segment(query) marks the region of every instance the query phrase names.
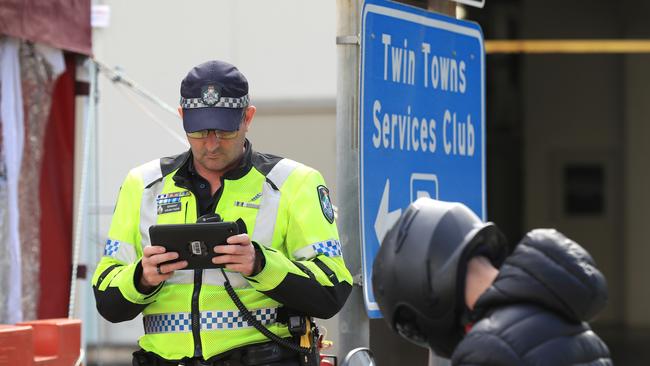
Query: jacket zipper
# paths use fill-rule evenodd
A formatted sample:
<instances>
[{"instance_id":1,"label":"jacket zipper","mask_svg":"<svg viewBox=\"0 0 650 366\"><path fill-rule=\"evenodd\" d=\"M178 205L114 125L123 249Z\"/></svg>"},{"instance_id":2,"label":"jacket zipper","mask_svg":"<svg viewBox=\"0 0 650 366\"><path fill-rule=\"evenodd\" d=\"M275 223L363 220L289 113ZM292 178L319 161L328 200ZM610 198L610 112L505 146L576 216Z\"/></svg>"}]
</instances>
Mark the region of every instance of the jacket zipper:
<instances>
[{"instance_id":1,"label":"jacket zipper","mask_svg":"<svg viewBox=\"0 0 650 366\"><path fill-rule=\"evenodd\" d=\"M200 293L202 285L202 278L203 270L199 269L200 270L194 270L194 284L192 296L191 307L192 329L194 344L194 357L202 357L202 347L200 335L200 314L199 305ZM197 219L200 215L199 206L198 202L196 202ZM197 199L195 193L194 195L195 202ZM185 215L187 216L187 206ZM184 221L188 221L186 217Z\"/></svg>"},{"instance_id":2,"label":"jacket zipper","mask_svg":"<svg viewBox=\"0 0 650 366\"><path fill-rule=\"evenodd\" d=\"M200 335L200 317L201 315L199 305L200 295L202 283L203 270L194 270L194 284L191 303L191 313L192 329L194 344L194 357L202 357L202 347ZM221 185L217 192L217 197L215 201L214 207L209 208L214 212L223 191L224 181L223 177L221 177ZM201 216L200 207L196 194L189 188L181 184L180 187L188 190L193 193L195 201L197 213L197 218Z\"/></svg>"},{"instance_id":3,"label":"jacket zipper","mask_svg":"<svg viewBox=\"0 0 650 366\"><path fill-rule=\"evenodd\" d=\"M202 348L200 336L200 316L199 303L200 293L202 285L202 280L203 270L199 269L194 271L194 287L192 297L191 311L192 317L192 328L194 343L194 357L202 357Z\"/></svg>"},{"instance_id":4,"label":"jacket zipper","mask_svg":"<svg viewBox=\"0 0 650 366\"><path fill-rule=\"evenodd\" d=\"M191 326L194 344L194 352L193 357L202 357L202 348L200 336L200 319L199 302L202 283L202 270L194 270L194 283L191 302ZM176 182L177 186L185 189L192 193L195 201L197 214L197 218L200 217L200 208L196 193L183 182ZM187 204L186 202L185 219L185 223L187 223Z\"/></svg>"}]
</instances>

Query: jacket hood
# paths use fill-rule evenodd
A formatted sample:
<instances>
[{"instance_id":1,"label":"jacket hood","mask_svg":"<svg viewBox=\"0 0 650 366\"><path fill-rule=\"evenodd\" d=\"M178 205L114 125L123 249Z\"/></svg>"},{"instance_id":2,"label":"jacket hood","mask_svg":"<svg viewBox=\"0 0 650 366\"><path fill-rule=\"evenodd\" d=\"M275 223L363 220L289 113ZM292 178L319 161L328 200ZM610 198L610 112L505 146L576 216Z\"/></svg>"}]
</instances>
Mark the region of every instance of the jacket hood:
<instances>
[{"instance_id":1,"label":"jacket hood","mask_svg":"<svg viewBox=\"0 0 650 366\"><path fill-rule=\"evenodd\" d=\"M607 286L604 276L595 266L595 262L586 250L554 229L537 229L530 232L519 242L512 255L507 258L493 284L478 300L475 307L477 314L484 312L493 307L516 303L533 303L561 314L570 320L581 321L589 321L605 307L607 300Z\"/></svg>"}]
</instances>

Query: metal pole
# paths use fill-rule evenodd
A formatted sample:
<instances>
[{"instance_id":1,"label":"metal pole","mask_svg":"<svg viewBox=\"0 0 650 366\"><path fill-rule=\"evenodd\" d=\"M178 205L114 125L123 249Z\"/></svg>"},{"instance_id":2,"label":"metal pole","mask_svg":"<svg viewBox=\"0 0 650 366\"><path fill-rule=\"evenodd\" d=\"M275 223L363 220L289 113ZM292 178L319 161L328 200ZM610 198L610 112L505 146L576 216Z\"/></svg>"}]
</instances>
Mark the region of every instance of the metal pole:
<instances>
[{"instance_id":1,"label":"metal pole","mask_svg":"<svg viewBox=\"0 0 650 366\"><path fill-rule=\"evenodd\" d=\"M74 318L76 315L75 309L76 303L77 275L77 271L79 263L79 257L86 233L85 229L87 206L87 193L89 182L88 172L91 156L90 150L92 142L91 140L93 131L94 121L97 117L97 112L96 108L97 102L97 83L98 67L91 63L90 66L90 88L89 105L84 123L83 132L83 149L80 187L77 205L77 216L74 225L74 234L72 266L71 282L68 313L68 318Z\"/></svg>"},{"instance_id":2,"label":"metal pole","mask_svg":"<svg viewBox=\"0 0 650 366\"><path fill-rule=\"evenodd\" d=\"M176 109L170 106L162 100L152 93L139 86L136 82L129 78L116 68L111 68L102 62L96 59L91 60L97 65L98 71L105 73L113 83L119 83L125 85L137 94L159 106L172 115L177 118L180 118Z\"/></svg>"},{"instance_id":3,"label":"metal pole","mask_svg":"<svg viewBox=\"0 0 650 366\"><path fill-rule=\"evenodd\" d=\"M428 10L431 11L440 13L456 18L456 8L457 4L449 0L428 0Z\"/></svg>"},{"instance_id":4,"label":"metal pole","mask_svg":"<svg viewBox=\"0 0 650 366\"><path fill-rule=\"evenodd\" d=\"M339 213L337 220L346 263L355 279L353 289L349 299L339 314L339 341L338 356L341 360L352 349L369 346L369 320L365 310L361 282L362 264L360 235L359 178L358 116L357 109L358 101L360 12L361 0L337 0L337 102L336 106L337 128L337 190Z\"/></svg>"},{"instance_id":5,"label":"metal pole","mask_svg":"<svg viewBox=\"0 0 650 366\"><path fill-rule=\"evenodd\" d=\"M369 322L364 305L362 283L362 265L360 231L359 163L359 143L358 98L360 35L360 13L362 0L337 0L337 104L336 108L337 122L337 190L339 213L337 220L346 263L355 278L352 294L339 314L339 341L338 356L341 360L352 349L369 346ZM447 0L428 0L426 8L455 17L456 4ZM449 366L449 361L438 357L430 353L429 366ZM413 4L407 0L402 2Z\"/></svg>"}]
</instances>

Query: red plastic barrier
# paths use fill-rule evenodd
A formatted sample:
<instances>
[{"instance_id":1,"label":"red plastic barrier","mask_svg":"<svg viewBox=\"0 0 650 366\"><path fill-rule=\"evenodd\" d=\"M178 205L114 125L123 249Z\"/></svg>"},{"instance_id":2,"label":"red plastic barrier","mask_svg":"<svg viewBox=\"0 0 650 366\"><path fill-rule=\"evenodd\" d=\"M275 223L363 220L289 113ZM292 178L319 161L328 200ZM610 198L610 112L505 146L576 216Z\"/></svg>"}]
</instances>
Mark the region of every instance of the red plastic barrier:
<instances>
[{"instance_id":1,"label":"red plastic barrier","mask_svg":"<svg viewBox=\"0 0 650 366\"><path fill-rule=\"evenodd\" d=\"M38 366L67 366L74 365L80 354L81 330L81 321L77 319L60 318L62 319L55 319L35 320L18 324L33 327L34 355L39 358L34 360Z\"/></svg>"},{"instance_id":2,"label":"red plastic barrier","mask_svg":"<svg viewBox=\"0 0 650 366\"><path fill-rule=\"evenodd\" d=\"M24 326L4 325L0 324L0 365L4 366L23 365L33 365L33 329L28 326Z\"/></svg>"}]
</instances>

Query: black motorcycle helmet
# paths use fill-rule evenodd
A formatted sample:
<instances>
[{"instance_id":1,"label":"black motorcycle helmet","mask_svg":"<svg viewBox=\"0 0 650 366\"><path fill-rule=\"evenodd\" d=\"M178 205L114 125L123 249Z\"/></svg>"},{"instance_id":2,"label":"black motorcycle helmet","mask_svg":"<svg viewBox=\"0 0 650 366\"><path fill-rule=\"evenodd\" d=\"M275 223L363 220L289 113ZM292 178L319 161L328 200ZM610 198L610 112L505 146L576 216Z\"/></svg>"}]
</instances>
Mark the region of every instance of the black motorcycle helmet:
<instances>
[{"instance_id":1,"label":"black motorcycle helmet","mask_svg":"<svg viewBox=\"0 0 650 366\"><path fill-rule=\"evenodd\" d=\"M493 223L484 223L468 208L463 204L420 198L409 206L404 213L387 234L375 259L373 267L372 281L375 298L384 317L390 327L404 338L421 346L431 348L438 356L449 357L464 334L461 317L465 308L464 299L464 280L468 260L475 255L483 255L489 258L496 267L500 266L512 250L499 230Z\"/></svg>"}]
</instances>

